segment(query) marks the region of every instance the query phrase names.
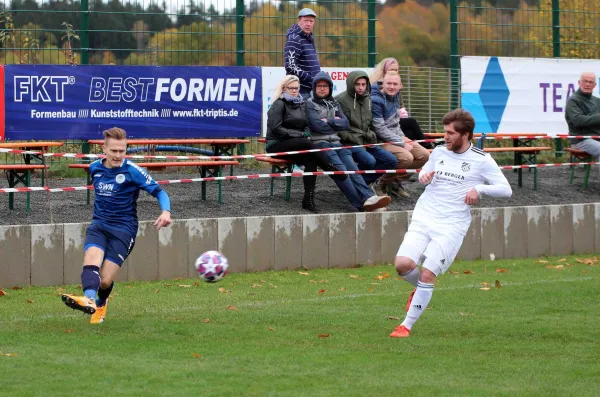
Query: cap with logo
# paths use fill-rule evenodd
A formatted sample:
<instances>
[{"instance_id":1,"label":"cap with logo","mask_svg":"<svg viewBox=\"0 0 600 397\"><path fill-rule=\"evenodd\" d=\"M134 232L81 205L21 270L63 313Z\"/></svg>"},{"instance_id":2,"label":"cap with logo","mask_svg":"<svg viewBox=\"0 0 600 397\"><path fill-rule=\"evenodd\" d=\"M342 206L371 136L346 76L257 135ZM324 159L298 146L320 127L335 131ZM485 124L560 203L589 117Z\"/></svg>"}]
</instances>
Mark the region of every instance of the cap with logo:
<instances>
[{"instance_id":1,"label":"cap with logo","mask_svg":"<svg viewBox=\"0 0 600 397\"><path fill-rule=\"evenodd\" d=\"M303 8L300 12L299 11L298 18L309 16L317 17L317 14L311 9L307 8Z\"/></svg>"}]
</instances>

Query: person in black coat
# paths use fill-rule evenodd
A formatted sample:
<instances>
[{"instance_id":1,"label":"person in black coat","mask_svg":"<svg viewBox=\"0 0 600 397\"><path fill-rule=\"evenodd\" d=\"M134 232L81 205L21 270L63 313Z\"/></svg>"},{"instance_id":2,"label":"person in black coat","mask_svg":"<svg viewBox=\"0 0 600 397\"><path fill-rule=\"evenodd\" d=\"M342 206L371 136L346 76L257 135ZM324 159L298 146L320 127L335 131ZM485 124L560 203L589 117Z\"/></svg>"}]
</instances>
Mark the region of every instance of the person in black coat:
<instances>
[{"instance_id":1,"label":"person in black coat","mask_svg":"<svg viewBox=\"0 0 600 397\"><path fill-rule=\"evenodd\" d=\"M267 113L267 124L266 149L268 153L273 153L303 150L318 149L311 140L306 113L306 104L299 94L300 85L299 78L293 75L287 75L280 82L273 95L273 101ZM296 164L304 165L304 172L316 172L318 166L327 171L340 171L335 165L330 164L326 156L321 152L279 156L276 157L292 161ZM303 208L313 212L319 212L314 201L314 196L316 181L316 176L303 176L305 192L302 204ZM337 179L345 180L348 175L334 175Z\"/></svg>"}]
</instances>

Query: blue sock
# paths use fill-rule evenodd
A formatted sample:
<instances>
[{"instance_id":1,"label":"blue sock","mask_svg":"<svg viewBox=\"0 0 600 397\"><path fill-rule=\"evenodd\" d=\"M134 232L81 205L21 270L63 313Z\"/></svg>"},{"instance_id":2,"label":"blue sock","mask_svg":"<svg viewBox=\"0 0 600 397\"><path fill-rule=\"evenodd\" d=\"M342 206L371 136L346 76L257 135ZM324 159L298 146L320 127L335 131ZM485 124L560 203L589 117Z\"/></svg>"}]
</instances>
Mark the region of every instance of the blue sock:
<instances>
[{"instance_id":1,"label":"blue sock","mask_svg":"<svg viewBox=\"0 0 600 397\"><path fill-rule=\"evenodd\" d=\"M85 296L91 299L96 299L97 294L100 284L100 278L99 273L100 269L99 266L88 265L83 267L83 270L81 275L82 285L83 291Z\"/></svg>"}]
</instances>

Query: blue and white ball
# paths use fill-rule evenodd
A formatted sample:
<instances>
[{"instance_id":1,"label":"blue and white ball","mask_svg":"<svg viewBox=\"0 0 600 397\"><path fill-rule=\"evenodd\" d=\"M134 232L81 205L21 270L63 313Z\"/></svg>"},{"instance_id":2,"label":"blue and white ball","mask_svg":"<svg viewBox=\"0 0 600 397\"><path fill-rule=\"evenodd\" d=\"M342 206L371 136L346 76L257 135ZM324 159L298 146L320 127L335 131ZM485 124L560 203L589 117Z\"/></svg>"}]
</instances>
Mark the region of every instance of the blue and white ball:
<instances>
[{"instance_id":1,"label":"blue and white ball","mask_svg":"<svg viewBox=\"0 0 600 397\"><path fill-rule=\"evenodd\" d=\"M217 251L207 251L198 257L195 263L195 267L199 274L199 275L204 281L213 283L221 280L227 275L229 266L227 258L224 255Z\"/></svg>"}]
</instances>

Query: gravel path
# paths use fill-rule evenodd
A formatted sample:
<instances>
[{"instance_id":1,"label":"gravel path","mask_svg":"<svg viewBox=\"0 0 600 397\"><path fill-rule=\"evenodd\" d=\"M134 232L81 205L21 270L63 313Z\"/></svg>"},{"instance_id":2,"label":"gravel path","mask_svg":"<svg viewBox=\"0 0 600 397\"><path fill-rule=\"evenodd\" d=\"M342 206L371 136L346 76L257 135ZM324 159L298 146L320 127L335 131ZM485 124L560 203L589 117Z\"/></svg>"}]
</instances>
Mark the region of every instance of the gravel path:
<instances>
[{"instance_id":1,"label":"gravel path","mask_svg":"<svg viewBox=\"0 0 600 397\"><path fill-rule=\"evenodd\" d=\"M173 219L233 217L275 215L310 214L301 208L303 190L301 178L293 178L291 202L284 201L285 183L283 179L276 180L274 197L269 196L269 179L260 179L225 181L223 188L223 205L217 204L217 187L215 182L208 184L207 202L200 199L200 183L189 183L164 186L171 198ZM538 190L533 192L533 172L523 171L524 188L517 187L517 172L503 171L513 187L513 197L508 200L485 197L481 203L482 207L564 204L597 202L600 196L600 181L597 167L593 168L588 191L583 189L583 168L577 168L574 186L569 185L569 167L543 168L538 171ZM0 192L0 225L62 223L76 223L90 221L93 207L85 204L86 191L53 193L37 192L31 193L32 210L28 215L25 209L25 193L15 193L15 210L8 210L8 195ZM355 212L329 177L318 177L316 199L323 213ZM159 206L154 198L142 192L138 204L139 220L153 220L159 215ZM412 210L423 188L418 182L405 184L412 197L408 199L394 199L388 210ZM72 178L66 179L50 178L49 187L82 186L87 182L82 178ZM153 172L153 176L156 180L198 177L198 174L184 173ZM235 175L270 172L266 169L245 169L240 167L235 170ZM0 187L7 187L7 181L3 178L0 182ZM33 186L40 186L40 181L36 177L33 181Z\"/></svg>"}]
</instances>

